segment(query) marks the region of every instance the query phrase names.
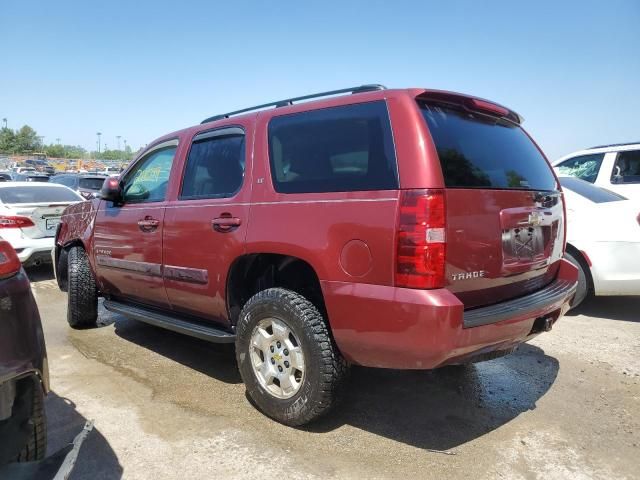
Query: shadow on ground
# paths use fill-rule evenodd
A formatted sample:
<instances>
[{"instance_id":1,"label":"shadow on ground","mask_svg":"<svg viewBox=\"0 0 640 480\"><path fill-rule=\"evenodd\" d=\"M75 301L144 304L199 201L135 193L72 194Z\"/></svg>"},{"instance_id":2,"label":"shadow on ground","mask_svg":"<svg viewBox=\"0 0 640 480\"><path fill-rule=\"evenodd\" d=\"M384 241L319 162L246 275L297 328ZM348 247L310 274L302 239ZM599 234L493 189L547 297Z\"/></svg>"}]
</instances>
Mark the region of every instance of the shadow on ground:
<instances>
[{"instance_id":1,"label":"shadow on ground","mask_svg":"<svg viewBox=\"0 0 640 480\"><path fill-rule=\"evenodd\" d=\"M24 268L30 281L33 282L44 281L54 279L55 277L52 266L51 264L44 264L37 267L33 266L33 267Z\"/></svg>"},{"instance_id":2,"label":"shadow on ground","mask_svg":"<svg viewBox=\"0 0 640 480\"><path fill-rule=\"evenodd\" d=\"M578 307L569 311L566 315L571 316L584 315L597 318L612 320L640 322L640 296L607 296L605 297L591 297Z\"/></svg>"},{"instance_id":3,"label":"shadow on ground","mask_svg":"<svg viewBox=\"0 0 640 480\"><path fill-rule=\"evenodd\" d=\"M100 425L95 425L83 444L80 450L76 465L70 477L71 480L89 479L94 480L116 480L122 478L123 469L119 462L115 453L105 438L100 432ZM47 419L47 454L50 455L73 441L75 437L83 428L87 420L77 411L72 401L59 396L54 392L50 392L46 399L45 404Z\"/></svg>"},{"instance_id":4,"label":"shadow on ground","mask_svg":"<svg viewBox=\"0 0 640 480\"><path fill-rule=\"evenodd\" d=\"M123 316L107 311L100 305L99 313L100 323L104 325L114 324L116 335L123 339L155 352L187 367L226 383L237 384L242 382L235 359L235 350L233 344L215 344L133 320L128 319Z\"/></svg>"},{"instance_id":5,"label":"shadow on ground","mask_svg":"<svg viewBox=\"0 0 640 480\"><path fill-rule=\"evenodd\" d=\"M449 450L481 436L507 423L522 413L536 408L536 403L548 390L556 379L559 367L557 359L545 355L540 348L524 344L516 353L503 358L468 366L447 367L430 371L401 371L377 369L354 368L343 404L332 415L305 429L318 433L332 430L346 423L360 429L417 447L442 451Z\"/></svg>"}]
</instances>

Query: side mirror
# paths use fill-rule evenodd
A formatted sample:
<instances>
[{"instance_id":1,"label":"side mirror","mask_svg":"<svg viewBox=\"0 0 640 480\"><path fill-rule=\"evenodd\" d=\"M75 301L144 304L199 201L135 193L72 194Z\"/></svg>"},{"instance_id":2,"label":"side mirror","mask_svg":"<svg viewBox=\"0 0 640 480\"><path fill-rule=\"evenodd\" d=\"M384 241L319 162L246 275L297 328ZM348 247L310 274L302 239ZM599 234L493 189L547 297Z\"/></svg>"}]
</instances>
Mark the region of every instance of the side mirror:
<instances>
[{"instance_id":1,"label":"side mirror","mask_svg":"<svg viewBox=\"0 0 640 480\"><path fill-rule=\"evenodd\" d=\"M101 189L100 194L101 199L113 202L115 204L120 203L122 199L122 191L120 185L119 178L115 177L106 178Z\"/></svg>"}]
</instances>

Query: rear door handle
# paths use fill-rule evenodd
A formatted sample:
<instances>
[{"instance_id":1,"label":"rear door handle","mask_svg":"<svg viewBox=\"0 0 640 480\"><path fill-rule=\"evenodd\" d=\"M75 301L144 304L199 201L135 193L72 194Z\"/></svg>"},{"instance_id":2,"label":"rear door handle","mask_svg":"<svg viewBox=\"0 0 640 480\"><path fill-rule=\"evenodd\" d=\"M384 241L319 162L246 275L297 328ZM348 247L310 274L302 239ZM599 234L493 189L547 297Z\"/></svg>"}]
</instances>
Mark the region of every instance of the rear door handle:
<instances>
[{"instance_id":1,"label":"rear door handle","mask_svg":"<svg viewBox=\"0 0 640 480\"><path fill-rule=\"evenodd\" d=\"M160 221L149 216L146 216L145 218L138 221L137 223L141 231L146 232L153 232L158 228Z\"/></svg>"},{"instance_id":2,"label":"rear door handle","mask_svg":"<svg viewBox=\"0 0 640 480\"><path fill-rule=\"evenodd\" d=\"M241 220L236 217L219 217L212 220L212 226L215 231L223 233L233 231L241 225Z\"/></svg>"}]
</instances>

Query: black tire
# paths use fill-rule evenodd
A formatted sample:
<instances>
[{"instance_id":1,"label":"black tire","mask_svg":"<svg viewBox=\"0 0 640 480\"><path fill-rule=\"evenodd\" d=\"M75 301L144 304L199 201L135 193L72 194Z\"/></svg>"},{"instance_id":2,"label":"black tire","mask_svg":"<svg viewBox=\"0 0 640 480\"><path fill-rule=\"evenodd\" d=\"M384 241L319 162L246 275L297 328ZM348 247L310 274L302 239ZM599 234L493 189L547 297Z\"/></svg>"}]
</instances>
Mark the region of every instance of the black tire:
<instances>
[{"instance_id":1,"label":"black tire","mask_svg":"<svg viewBox=\"0 0 640 480\"><path fill-rule=\"evenodd\" d=\"M87 254L83 248L78 246L74 246L69 250L68 259L68 304L67 319L70 326L74 328L86 328L96 326L98 314L97 313L98 297L95 279L90 266Z\"/></svg>"},{"instance_id":2,"label":"black tire","mask_svg":"<svg viewBox=\"0 0 640 480\"><path fill-rule=\"evenodd\" d=\"M339 402L348 371L348 365L336 347L323 316L313 304L300 294L281 288L271 288L255 294L244 306L240 314L237 328L236 353L239 370L246 387L248 396L260 411L279 422L291 426L299 426L310 422L325 414ZM260 384L253 367L249 349L253 332L260 321L269 318L274 318L284 323L299 340L305 362L305 373L298 391L292 397L284 399L276 397Z\"/></svg>"},{"instance_id":3,"label":"black tire","mask_svg":"<svg viewBox=\"0 0 640 480\"><path fill-rule=\"evenodd\" d=\"M25 462L38 461L45 458L46 450L46 438L47 440L46 428L47 424L44 406L44 396L42 388L38 381L33 383L33 406L32 415L28 427L30 431L29 437L27 442L18 456L17 462Z\"/></svg>"},{"instance_id":4,"label":"black tire","mask_svg":"<svg viewBox=\"0 0 640 480\"><path fill-rule=\"evenodd\" d=\"M577 307L590 295L590 277L587 270L589 268L583 262L581 258L577 258L571 252L565 252L565 258L578 268L578 283L575 295L571 303L571 310Z\"/></svg>"}]
</instances>

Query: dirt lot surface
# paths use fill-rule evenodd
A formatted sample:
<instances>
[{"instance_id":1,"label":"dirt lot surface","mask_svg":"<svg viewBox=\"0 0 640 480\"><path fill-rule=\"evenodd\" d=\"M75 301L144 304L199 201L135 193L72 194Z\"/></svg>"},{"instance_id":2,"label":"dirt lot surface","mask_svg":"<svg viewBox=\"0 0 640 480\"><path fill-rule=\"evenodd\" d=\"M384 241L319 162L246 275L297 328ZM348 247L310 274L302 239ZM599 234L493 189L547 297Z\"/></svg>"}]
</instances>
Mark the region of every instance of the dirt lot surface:
<instances>
[{"instance_id":1,"label":"dirt lot surface","mask_svg":"<svg viewBox=\"0 0 640 480\"><path fill-rule=\"evenodd\" d=\"M74 331L66 325L66 294L60 293L48 270L30 271L44 326L49 356L52 391L47 401L50 452L72 440L87 418L95 420L95 428L83 446L72 479L281 478L294 479L361 478L562 479L640 479L640 299L608 298L592 301L580 313L567 316L550 332L542 335L510 356L461 369L449 368L431 372L353 369L346 400L330 417L303 430L284 427L259 414L247 401L230 346L214 345L129 320L101 310L102 328Z\"/></svg>"}]
</instances>

